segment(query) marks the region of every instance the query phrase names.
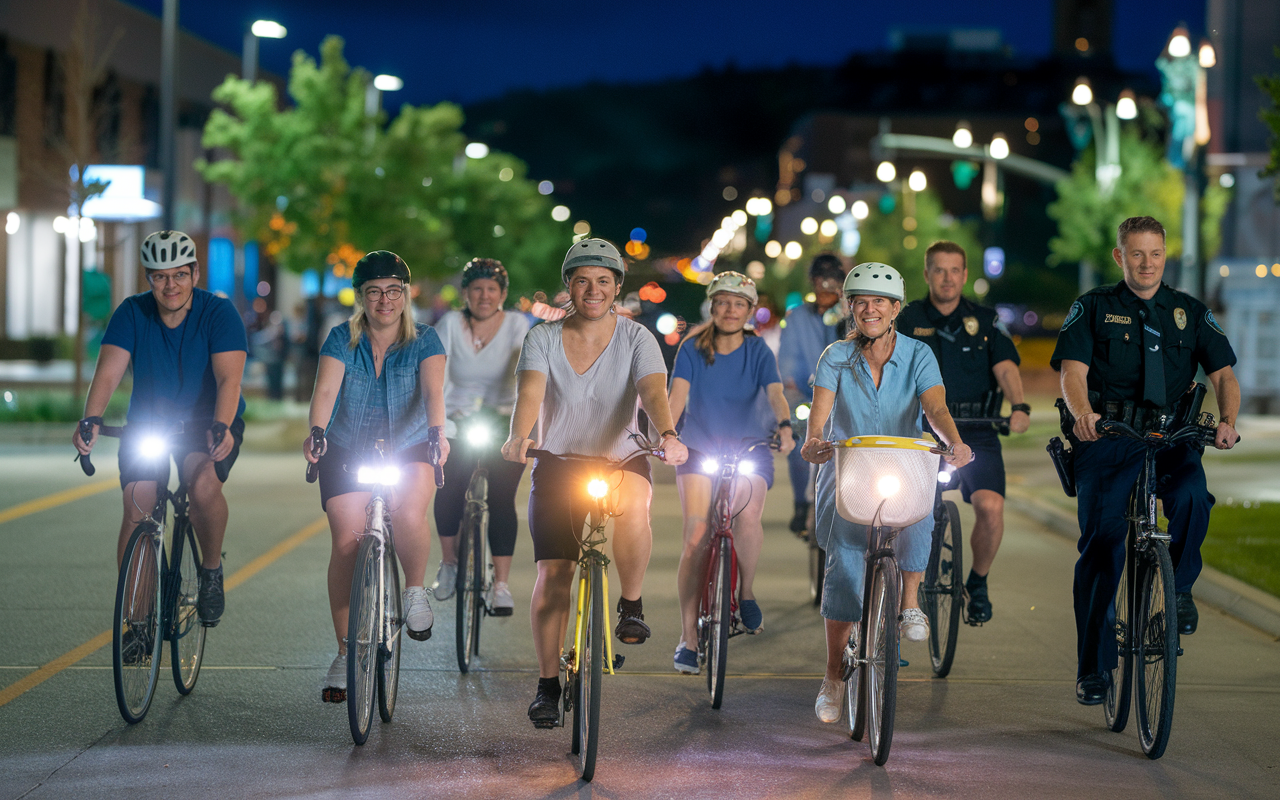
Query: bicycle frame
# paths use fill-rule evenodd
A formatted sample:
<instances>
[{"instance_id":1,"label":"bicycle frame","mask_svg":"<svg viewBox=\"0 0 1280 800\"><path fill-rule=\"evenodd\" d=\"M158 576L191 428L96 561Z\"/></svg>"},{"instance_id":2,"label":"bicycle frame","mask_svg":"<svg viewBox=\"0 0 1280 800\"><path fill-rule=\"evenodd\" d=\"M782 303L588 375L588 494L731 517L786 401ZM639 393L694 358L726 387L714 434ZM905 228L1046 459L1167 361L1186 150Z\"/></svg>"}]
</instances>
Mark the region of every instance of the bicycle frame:
<instances>
[{"instance_id":1,"label":"bicycle frame","mask_svg":"<svg viewBox=\"0 0 1280 800\"><path fill-rule=\"evenodd\" d=\"M730 553L730 603L729 638L747 632L741 626L739 611L738 588L739 581L738 562L732 528L735 515L733 509L736 481L742 459L760 446L770 446L772 439L752 439L737 453L722 455L718 460L718 481L708 513L708 526L710 531L707 550L709 556L715 552L717 543L720 548L728 547ZM713 606L714 559L708 557L704 577L703 595L700 608L699 625L709 624L710 620L705 617L705 611Z\"/></svg>"},{"instance_id":2,"label":"bicycle frame","mask_svg":"<svg viewBox=\"0 0 1280 800\"><path fill-rule=\"evenodd\" d=\"M373 536L377 541L379 561L394 557L393 533L387 524L389 515L386 509L386 489L393 488L380 483L372 485L372 495L366 509L366 524L363 532L357 535L357 540L367 536ZM402 619L391 620L384 607L386 575L385 569L378 569L378 576L376 613L381 625L381 634L378 646L384 656L390 656L390 649L387 643L393 640L404 623ZM382 440L378 440L374 446L380 460L385 460Z\"/></svg>"},{"instance_id":3,"label":"bicycle frame","mask_svg":"<svg viewBox=\"0 0 1280 800\"><path fill-rule=\"evenodd\" d=\"M574 644L569 663L577 670L576 654L583 652L583 625L587 610L585 606L586 591L590 568L595 561L601 565L602 587L607 630L609 626L609 610L608 567L610 560L600 548L607 542L603 532L608 520L617 515L608 506L608 498L596 499L597 509L590 514L589 534L582 540L582 553L579 560L574 636ZM612 650L611 636L604 637L605 647L605 669L609 675L615 674L615 657Z\"/></svg>"}]
</instances>

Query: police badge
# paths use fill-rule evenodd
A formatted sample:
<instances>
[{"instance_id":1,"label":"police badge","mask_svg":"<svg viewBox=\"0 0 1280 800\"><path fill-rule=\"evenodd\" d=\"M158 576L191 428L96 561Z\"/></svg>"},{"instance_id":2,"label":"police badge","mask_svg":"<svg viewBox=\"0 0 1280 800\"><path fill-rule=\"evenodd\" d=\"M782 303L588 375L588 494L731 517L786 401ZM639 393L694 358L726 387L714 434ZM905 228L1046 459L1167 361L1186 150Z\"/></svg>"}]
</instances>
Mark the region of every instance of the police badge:
<instances>
[{"instance_id":1,"label":"police badge","mask_svg":"<svg viewBox=\"0 0 1280 800\"><path fill-rule=\"evenodd\" d=\"M979 327L978 320L973 316L968 316L963 318L963 322L965 330L970 336L974 336L978 333Z\"/></svg>"},{"instance_id":2,"label":"police badge","mask_svg":"<svg viewBox=\"0 0 1280 800\"><path fill-rule=\"evenodd\" d=\"M1180 307L1175 309L1174 314L1175 322L1179 330L1184 330L1187 323L1187 318L1185 310Z\"/></svg>"}]
</instances>

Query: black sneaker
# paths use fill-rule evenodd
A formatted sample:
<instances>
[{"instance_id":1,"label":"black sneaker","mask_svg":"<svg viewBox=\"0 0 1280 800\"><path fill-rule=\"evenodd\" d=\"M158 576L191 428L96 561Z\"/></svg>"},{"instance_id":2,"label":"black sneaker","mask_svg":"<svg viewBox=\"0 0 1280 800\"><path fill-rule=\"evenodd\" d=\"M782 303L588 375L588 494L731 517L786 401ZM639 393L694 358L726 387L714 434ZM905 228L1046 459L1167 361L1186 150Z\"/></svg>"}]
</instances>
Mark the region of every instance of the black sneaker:
<instances>
[{"instance_id":1,"label":"black sneaker","mask_svg":"<svg viewBox=\"0 0 1280 800\"><path fill-rule=\"evenodd\" d=\"M1177 626L1179 634L1189 635L1195 633L1198 625L1198 610L1190 592L1178 592L1176 596Z\"/></svg>"},{"instance_id":2,"label":"black sneaker","mask_svg":"<svg viewBox=\"0 0 1280 800\"><path fill-rule=\"evenodd\" d=\"M619 620L614 633L623 644L642 644L651 636L651 630L644 620L641 600L627 601L620 598L617 608Z\"/></svg>"},{"instance_id":3,"label":"black sneaker","mask_svg":"<svg viewBox=\"0 0 1280 800\"><path fill-rule=\"evenodd\" d=\"M966 590L969 596L969 602L967 611L969 624L982 624L992 619L992 605L988 597L987 580L986 576L978 576L971 572L966 584Z\"/></svg>"},{"instance_id":4,"label":"black sneaker","mask_svg":"<svg viewBox=\"0 0 1280 800\"><path fill-rule=\"evenodd\" d=\"M1101 673L1093 673L1079 678L1076 685L1077 701L1083 705L1098 705L1104 702L1110 683L1110 673L1105 672Z\"/></svg>"},{"instance_id":5,"label":"black sneaker","mask_svg":"<svg viewBox=\"0 0 1280 800\"><path fill-rule=\"evenodd\" d=\"M808 502L801 501L795 503L793 516L789 524L789 529L794 533L800 534L806 531L808 524L808 516L810 505Z\"/></svg>"},{"instance_id":6,"label":"black sneaker","mask_svg":"<svg viewBox=\"0 0 1280 800\"><path fill-rule=\"evenodd\" d=\"M218 624L225 608L225 602L223 584L223 569L221 563L218 567L211 569L197 568L199 580L199 591L197 605L198 615L203 626L212 628Z\"/></svg>"},{"instance_id":7,"label":"black sneaker","mask_svg":"<svg viewBox=\"0 0 1280 800\"><path fill-rule=\"evenodd\" d=\"M538 689L534 700L529 707L528 715L535 728L542 729L554 728L560 717L559 705L561 690L558 679L539 679Z\"/></svg>"}]
</instances>

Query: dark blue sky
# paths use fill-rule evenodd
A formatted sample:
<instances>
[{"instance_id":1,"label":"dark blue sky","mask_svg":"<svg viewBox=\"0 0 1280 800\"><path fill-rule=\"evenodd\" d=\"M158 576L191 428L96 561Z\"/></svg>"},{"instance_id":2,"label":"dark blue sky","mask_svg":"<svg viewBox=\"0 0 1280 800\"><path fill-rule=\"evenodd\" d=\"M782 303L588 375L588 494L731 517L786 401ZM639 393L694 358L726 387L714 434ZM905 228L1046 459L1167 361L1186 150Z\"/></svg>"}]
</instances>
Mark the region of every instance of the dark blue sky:
<instances>
[{"instance_id":1,"label":"dark blue sky","mask_svg":"<svg viewBox=\"0 0 1280 800\"><path fill-rule=\"evenodd\" d=\"M239 52L245 28L255 19L273 19L289 28L286 40L263 40L260 50L261 67L286 75L292 52L301 48L314 55L325 34L344 36L348 61L376 72L389 72L405 78L405 89L388 102L432 103L445 99L464 102L492 97L511 89L567 86L595 79L611 82L640 82L695 73L704 66L719 67L731 62L746 67L839 63L850 53L887 49L890 30L899 27L996 27L1019 56L1047 55L1051 47L1053 0L901 0L897 1L823 0L795 3L760 0L709 2L702 0L597 0L460 2L393 0L187 0L181 3L181 26L223 47ZM1114 51L1121 68L1149 71L1173 26L1184 20L1196 36L1204 32L1205 0L1115 0ZM163 0L125 0L159 16Z\"/></svg>"}]
</instances>

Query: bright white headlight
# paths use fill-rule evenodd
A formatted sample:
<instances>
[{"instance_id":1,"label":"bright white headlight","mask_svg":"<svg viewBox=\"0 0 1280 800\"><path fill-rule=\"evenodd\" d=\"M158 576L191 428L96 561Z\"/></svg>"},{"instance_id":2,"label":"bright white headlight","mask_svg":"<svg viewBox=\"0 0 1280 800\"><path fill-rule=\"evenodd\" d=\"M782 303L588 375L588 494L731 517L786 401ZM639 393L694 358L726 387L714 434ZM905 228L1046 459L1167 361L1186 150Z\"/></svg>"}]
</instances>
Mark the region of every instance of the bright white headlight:
<instances>
[{"instance_id":1,"label":"bright white headlight","mask_svg":"<svg viewBox=\"0 0 1280 800\"><path fill-rule=\"evenodd\" d=\"M387 466L382 468L379 482L385 486L393 486L397 485L401 477L401 470L395 466Z\"/></svg>"},{"instance_id":2,"label":"bright white headlight","mask_svg":"<svg viewBox=\"0 0 1280 800\"><path fill-rule=\"evenodd\" d=\"M466 435L466 439L469 445L478 447L489 444L492 439L492 432L488 425L479 422L471 425L467 428Z\"/></svg>"},{"instance_id":3,"label":"bright white headlight","mask_svg":"<svg viewBox=\"0 0 1280 800\"><path fill-rule=\"evenodd\" d=\"M359 484L373 484L377 482L378 469L367 466L360 466L357 472L357 479Z\"/></svg>"},{"instance_id":4,"label":"bright white headlight","mask_svg":"<svg viewBox=\"0 0 1280 800\"><path fill-rule=\"evenodd\" d=\"M719 462L712 458L707 458L702 463L702 470L708 474L714 474L719 468Z\"/></svg>"},{"instance_id":5,"label":"bright white headlight","mask_svg":"<svg viewBox=\"0 0 1280 800\"><path fill-rule=\"evenodd\" d=\"M890 475L886 475L879 479L877 483L877 488L879 492L883 497L888 498L896 494L901 487L900 481L896 476Z\"/></svg>"},{"instance_id":6,"label":"bright white headlight","mask_svg":"<svg viewBox=\"0 0 1280 800\"><path fill-rule=\"evenodd\" d=\"M810 414L810 406L807 404L800 404L795 411L795 415L797 419L803 421L807 420Z\"/></svg>"},{"instance_id":7,"label":"bright white headlight","mask_svg":"<svg viewBox=\"0 0 1280 800\"><path fill-rule=\"evenodd\" d=\"M938 474L938 482L944 484L949 484L951 477L949 472L945 470L941 470Z\"/></svg>"},{"instance_id":8,"label":"bright white headlight","mask_svg":"<svg viewBox=\"0 0 1280 800\"><path fill-rule=\"evenodd\" d=\"M603 479L593 479L588 483L587 490L589 495L596 499L604 498L608 492L608 484Z\"/></svg>"},{"instance_id":9,"label":"bright white headlight","mask_svg":"<svg viewBox=\"0 0 1280 800\"><path fill-rule=\"evenodd\" d=\"M400 469L395 466L376 467L372 466L360 466L357 472L357 481L361 484L377 484L385 486L395 486L399 482L401 475Z\"/></svg>"},{"instance_id":10,"label":"bright white headlight","mask_svg":"<svg viewBox=\"0 0 1280 800\"><path fill-rule=\"evenodd\" d=\"M739 465L739 472L745 474L753 474L755 470L755 466L753 462L747 461L742 461Z\"/></svg>"},{"instance_id":11,"label":"bright white headlight","mask_svg":"<svg viewBox=\"0 0 1280 800\"><path fill-rule=\"evenodd\" d=\"M153 459L162 457L166 452L166 444L165 440L157 436L149 436L142 439L139 444L139 451L144 458Z\"/></svg>"}]
</instances>

